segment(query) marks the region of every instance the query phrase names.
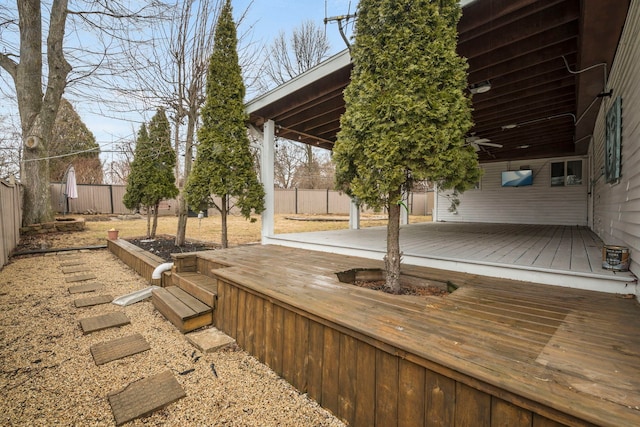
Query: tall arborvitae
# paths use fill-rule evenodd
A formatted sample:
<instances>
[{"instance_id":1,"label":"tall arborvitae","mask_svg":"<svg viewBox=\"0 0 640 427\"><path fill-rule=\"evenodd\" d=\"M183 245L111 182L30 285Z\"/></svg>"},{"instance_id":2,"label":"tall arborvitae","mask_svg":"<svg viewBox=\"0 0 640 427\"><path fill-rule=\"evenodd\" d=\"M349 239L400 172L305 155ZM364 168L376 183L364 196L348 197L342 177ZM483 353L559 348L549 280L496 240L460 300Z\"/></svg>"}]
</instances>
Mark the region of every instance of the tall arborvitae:
<instances>
[{"instance_id":1,"label":"tall arborvitae","mask_svg":"<svg viewBox=\"0 0 640 427\"><path fill-rule=\"evenodd\" d=\"M160 108L149 123L149 140L151 149L150 153L151 157L149 164L153 166L150 170L150 178L146 185L146 194L145 201L147 205L153 209L153 222L150 237L155 237L157 226L158 209L160 201L164 199L174 198L178 195L179 191L175 184L174 166L176 162L176 155L171 143L171 134L170 125L166 116L164 109Z\"/></svg>"},{"instance_id":2,"label":"tall arborvitae","mask_svg":"<svg viewBox=\"0 0 640 427\"><path fill-rule=\"evenodd\" d=\"M163 108L158 110L149 124L148 133L144 123L141 127L138 137L130 174L127 181L127 189L123 201L126 207L130 209L136 209L144 205L147 210L147 235L151 238L155 237L157 225L158 208L161 200L176 197L178 193L173 172L176 156L171 144L170 126ZM153 214L153 225L151 225L151 214Z\"/></svg>"},{"instance_id":3,"label":"tall arborvitae","mask_svg":"<svg viewBox=\"0 0 640 427\"><path fill-rule=\"evenodd\" d=\"M352 47L353 70L350 84L345 91L346 111L341 119L341 129L333 151L336 165L336 185L368 206L387 209L389 213L386 256L387 286L394 291L398 291L401 254L399 244L399 224L402 194L411 189L414 182L425 180L437 183L442 188L454 188L461 192L479 179L480 172L475 151L465 144L464 136L472 126L470 101L465 91L467 86L466 61L456 54L457 34L456 26L461 14L457 0L360 0L354 43Z\"/></svg>"},{"instance_id":4,"label":"tall arborvitae","mask_svg":"<svg viewBox=\"0 0 640 427\"><path fill-rule=\"evenodd\" d=\"M145 163L143 160L149 156L145 152L149 150L149 139L146 126L143 122L136 138L134 155L127 181L126 190L123 199L123 203L127 209L138 211L143 204L145 179L144 167ZM146 232L149 234L149 230Z\"/></svg>"},{"instance_id":5,"label":"tall arborvitae","mask_svg":"<svg viewBox=\"0 0 640 427\"><path fill-rule=\"evenodd\" d=\"M185 188L187 200L192 208L197 209L207 206L213 206L221 213L222 225L221 243L223 247L228 247L227 228L227 216L232 206L232 200L245 218L250 218L251 212L260 213L264 210L264 190L257 177L253 162L246 126L247 118L244 107L245 88L238 59L236 27L232 15L231 1L227 0L222 10L216 27L214 49L209 65L205 104L201 112L202 124L198 132L199 143L194 165ZM220 203L214 202L212 195L220 197Z\"/></svg>"}]
</instances>

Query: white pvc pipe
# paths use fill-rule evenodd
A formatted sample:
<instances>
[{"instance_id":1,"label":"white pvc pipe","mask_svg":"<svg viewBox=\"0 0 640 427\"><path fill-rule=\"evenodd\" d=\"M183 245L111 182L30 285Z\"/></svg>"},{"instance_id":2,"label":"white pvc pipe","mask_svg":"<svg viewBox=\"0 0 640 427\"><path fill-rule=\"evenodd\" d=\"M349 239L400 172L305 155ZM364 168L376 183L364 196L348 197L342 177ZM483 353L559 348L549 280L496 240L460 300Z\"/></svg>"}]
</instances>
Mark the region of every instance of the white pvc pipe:
<instances>
[{"instance_id":1,"label":"white pvc pipe","mask_svg":"<svg viewBox=\"0 0 640 427\"><path fill-rule=\"evenodd\" d=\"M138 302L151 297L153 289L159 289L159 286L149 286L149 287L118 297L113 300L112 303L118 305L123 306L127 306Z\"/></svg>"},{"instance_id":2,"label":"white pvc pipe","mask_svg":"<svg viewBox=\"0 0 640 427\"><path fill-rule=\"evenodd\" d=\"M173 262L169 262L161 264L155 268L152 274L152 279L161 279L163 271L164 272L170 270L173 266Z\"/></svg>"}]
</instances>

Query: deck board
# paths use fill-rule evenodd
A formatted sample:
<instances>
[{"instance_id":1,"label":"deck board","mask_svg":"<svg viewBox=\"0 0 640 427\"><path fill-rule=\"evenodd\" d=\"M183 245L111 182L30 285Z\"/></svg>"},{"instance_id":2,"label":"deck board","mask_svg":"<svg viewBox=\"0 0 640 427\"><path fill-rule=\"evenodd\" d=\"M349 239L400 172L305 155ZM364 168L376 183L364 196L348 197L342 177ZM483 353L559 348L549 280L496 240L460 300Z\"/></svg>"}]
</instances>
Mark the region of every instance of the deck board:
<instances>
[{"instance_id":1,"label":"deck board","mask_svg":"<svg viewBox=\"0 0 640 427\"><path fill-rule=\"evenodd\" d=\"M240 287L224 285L220 310L235 298L235 304L255 306L254 294L264 299L265 327L264 361L282 376L300 377L295 366L288 366L295 357L288 339L298 336L298 313L292 318L291 306L308 318L308 326L300 329L310 340L304 345L313 351L306 362L309 374L304 384L309 395L334 412L355 420L388 419L407 420L412 409L403 404L387 406L383 398L375 414L362 413L359 406L403 385L402 390L408 393L416 388L412 364L429 366L430 372L424 380L425 416L451 423L460 416L449 405L457 400L467 402L476 414L502 413L526 425L555 425L543 415L533 414L502 400L488 400L474 389L457 387L449 381L469 377L502 390L501 399L512 394L517 396L516 403L533 401L559 412L601 425L640 425L640 392L640 308L636 301L612 294L528 283L418 267L406 267L414 274L440 281L448 278L463 287L446 298L428 297L418 299L388 295L338 282L334 273L356 267L381 267L381 261L277 246L259 246L198 253L199 257L230 266L213 271L220 280ZM532 246L548 245L553 239L556 252L563 247L589 245L579 228L554 227L529 230L528 240ZM358 372L375 368L396 373L392 378L377 378L374 390ZM237 316L239 345L252 335L253 317ZM511 247L523 246L505 237L496 253L508 254ZM359 360L355 370L348 371L336 361L355 357ZM338 325L341 331L348 330L358 341L340 336L324 325ZM402 356L400 366L380 350L389 347ZM359 392L368 386L371 393Z\"/></svg>"},{"instance_id":2,"label":"deck board","mask_svg":"<svg viewBox=\"0 0 640 427\"><path fill-rule=\"evenodd\" d=\"M439 222L410 224L400 227L400 248L406 261L418 265L437 268L443 263L448 265L441 267L472 273L565 286L572 282L578 288L608 292L624 292L626 284L633 283L637 280L630 272L614 272L602 269L602 240L585 226L579 226ZM297 248L382 259L386 250L386 227L371 227L358 230L337 230L317 232L280 234L266 239L268 243ZM582 277L586 280L573 281L573 277Z\"/></svg>"}]
</instances>

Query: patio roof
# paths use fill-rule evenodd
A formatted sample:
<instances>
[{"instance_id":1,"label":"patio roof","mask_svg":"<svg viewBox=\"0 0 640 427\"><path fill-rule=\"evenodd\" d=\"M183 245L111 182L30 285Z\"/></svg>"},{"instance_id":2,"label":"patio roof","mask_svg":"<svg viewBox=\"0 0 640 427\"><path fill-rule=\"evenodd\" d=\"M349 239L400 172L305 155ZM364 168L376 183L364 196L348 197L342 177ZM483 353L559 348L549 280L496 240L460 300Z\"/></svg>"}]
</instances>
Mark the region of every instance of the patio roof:
<instances>
[{"instance_id":1,"label":"patio roof","mask_svg":"<svg viewBox=\"0 0 640 427\"><path fill-rule=\"evenodd\" d=\"M614 0L605 2L598 0L476 0L463 7L463 15L458 27L459 33L458 52L469 60L469 85L487 81L491 83L491 91L473 95L474 136L489 139L502 148L481 146L478 154L481 161L515 160L586 154L601 98L606 91L617 88L606 88L604 78L611 65L628 10L630 0ZM247 104L251 125L262 126L269 118L276 123L276 136L332 149L339 128L339 119L345 108L342 94L350 79L351 64L348 51L344 51L296 78ZM504 130L503 125L519 124L514 128ZM587 70L578 74L573 74L577 70Z\"/></svg>"}]
</instances>

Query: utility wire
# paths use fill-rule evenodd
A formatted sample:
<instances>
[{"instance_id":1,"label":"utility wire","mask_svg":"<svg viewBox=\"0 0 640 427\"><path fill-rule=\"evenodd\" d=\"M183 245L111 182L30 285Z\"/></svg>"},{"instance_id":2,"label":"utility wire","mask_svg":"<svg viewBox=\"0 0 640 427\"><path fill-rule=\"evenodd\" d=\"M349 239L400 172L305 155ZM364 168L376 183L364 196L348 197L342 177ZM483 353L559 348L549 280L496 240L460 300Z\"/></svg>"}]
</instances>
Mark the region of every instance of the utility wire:
<instances>
[{"instance_id":1,"label":"utility wire","mask_svg":"<svg viewBox=\"0 0 640 427\"><path fill-rule=\"evenodd\" d=\"M65 157L71 156L84 153L96 151L101 149L98 147L85 150L70 153L53 156L45 157L41 158L29 159L24 160L24 162L37 161L46 160Z\"/></svg>"}]
</instances>

